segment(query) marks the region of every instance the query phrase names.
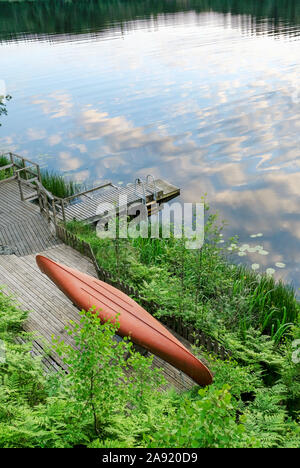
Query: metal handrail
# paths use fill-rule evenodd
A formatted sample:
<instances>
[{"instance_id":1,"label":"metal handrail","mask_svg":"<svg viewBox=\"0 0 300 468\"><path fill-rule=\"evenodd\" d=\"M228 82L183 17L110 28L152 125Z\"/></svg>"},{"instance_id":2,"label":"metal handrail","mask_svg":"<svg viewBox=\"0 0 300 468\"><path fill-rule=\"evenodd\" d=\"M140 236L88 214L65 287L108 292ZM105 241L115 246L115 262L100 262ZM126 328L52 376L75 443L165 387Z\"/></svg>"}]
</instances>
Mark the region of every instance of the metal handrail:
<instances>
[{"instance_id":1,"label":"metal handrail","mask_svg":"<svg viewBox=\"0 0 300 468\"><path fill-rule=\"evenodd\" d=\"M141 199L142 197L142 201L146 206L146 195L145 186L143 180L139 178L136 178L135 181L135 194L139 197L141 194L137 192L137 184L141 184L142 185L143 193Z\"/></svg>"},{"instance_id":2,"label":"metal handrail","mask_svg":"<svg viewBox=\"0 0 300 468\"><path fill-rule=\"evenodd\" d=\"M148 190L148 191L152 192L154 197L154 201L157 201L157 188L155 179L153 175L149 174L146 177L146 187ZM154 192L150 189L149 188L149 178L152 178L153 180Z\"/></svg>"}]
</instances>

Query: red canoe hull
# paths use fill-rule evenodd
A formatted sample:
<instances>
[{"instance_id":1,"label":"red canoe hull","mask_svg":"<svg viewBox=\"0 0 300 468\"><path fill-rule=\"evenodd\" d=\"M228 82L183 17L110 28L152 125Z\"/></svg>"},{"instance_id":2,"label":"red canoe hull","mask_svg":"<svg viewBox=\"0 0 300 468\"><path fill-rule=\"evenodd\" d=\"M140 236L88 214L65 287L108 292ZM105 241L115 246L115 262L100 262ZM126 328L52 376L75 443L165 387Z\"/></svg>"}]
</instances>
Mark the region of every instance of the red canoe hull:
<instances>
[{"instance_id":1,"label":"red canoe hull","mask_svg":"<svg viewBox=\"0 0 300 468\"><path fill-rule=\"evenodd\" d=\"M109 320L115 320L117 315L120 326L118 333L122 336L129 336L133 342L143 347L168 362L188 375L202 387L212 383L212 375L205 365L186 349L184 345L171 334L164 326L132 299L122 292L108 284L81 272L55 262L43 256L37 255L36 260L39 267L78 308L85 310L89 310L93 307L102 321Z\"/></svg>"}]
</instances>

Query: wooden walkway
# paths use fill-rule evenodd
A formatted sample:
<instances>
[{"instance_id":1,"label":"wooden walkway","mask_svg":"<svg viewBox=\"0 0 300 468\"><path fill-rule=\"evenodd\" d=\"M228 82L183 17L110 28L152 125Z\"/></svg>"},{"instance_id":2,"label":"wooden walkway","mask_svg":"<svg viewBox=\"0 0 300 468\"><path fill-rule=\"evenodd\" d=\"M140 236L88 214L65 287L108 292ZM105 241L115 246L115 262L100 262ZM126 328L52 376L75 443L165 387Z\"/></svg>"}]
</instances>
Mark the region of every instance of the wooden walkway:
<instances>
[{"instance_id":1,"label":"wooden walkway","mask_svg":"<svg viewBox=\"0 0 300 468\"><path fill-rule=\"evenodd\" d=\"M34 353L38 354L38 350L49 346L53 335L62 339L67 343L73 345L73 341L66 332L64 328L71 319L79 324L79 318L78 310L54 284L47 277L41 273L36 264L35 255L20 257L13 255L0 256L0 285L5 285L2 290L7 294L12 294L19 302L23 310L29 310L29 315L24 327L26 331L34 332L36 336L35 340ZM96 272L90 259L84 257L79 253L68 246L62 244L41 253L56 261L96 277ZM191 379L163 360L155 356L153 362L153 366L161 368L168 383L179 390L189 389L196 384ZM52 351L51 358L46 360L47 368L62 365L60 358ZM176 335L186 346L190 346L188 342Z\"/></svg>"},{"instance_id":2,"label":"wooden walkway","mask_svg":"<svg viewBox=\"0 0 300 468\"><path fill-rule=\"evenodd\" d=\"M9 181L0 183L0 250L20 256L32 254L49 248L60 243L52 233L48 223L40 213L39 207L29 202L21 202L18 184L16 180ZM26 188L27 194L30 194L30 188Z\"/></svg>"}]
</instances>

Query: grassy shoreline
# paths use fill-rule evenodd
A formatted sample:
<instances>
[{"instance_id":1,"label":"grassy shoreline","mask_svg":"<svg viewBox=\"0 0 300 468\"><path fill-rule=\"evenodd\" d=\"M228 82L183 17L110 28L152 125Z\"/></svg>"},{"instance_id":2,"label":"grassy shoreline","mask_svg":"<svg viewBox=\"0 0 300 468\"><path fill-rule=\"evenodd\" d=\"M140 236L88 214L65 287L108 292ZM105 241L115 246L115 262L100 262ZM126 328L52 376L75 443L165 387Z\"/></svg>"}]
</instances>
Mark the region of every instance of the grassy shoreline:
<instances>
[{"instance_id":1,"label":"grassy shoreline","mask_svg":"<svg viewBox=\"0 0 300 468\"><path fill-rule=\"evenodd\" d=\"M294 341L300 338L300 306L291 287L266 275L261 277L245 267L232 265L218 244L219 232L214 224L208 224L207 241L199 252L182 250L182 242L175 239L164 240L154 239L99 239L92 228L77 222L67 224L67 229L81 239L89 243L92 247L100 266L108 271L115 277L139 290L142 297L148 302L153 302L159 306L156 313L157 318L169 316L180 317L184 323L204 332L224 345L241 365L252 365L264 370L263 380L269 385L277 382L285 368L287 356L291 356ZM295 380L296 396L291 397L291 406L300 404L300 366L290 363Z\"/></svg>"},{"instance_id":2,"label":"grassy shoreline","mask_svg":"<svg viewBox=\"0 0 300 468\"><path fill-rule=\"evenodd\" d=\"M76 222L68 223L67 228L81 239L91 244L99 264L117 278L140 290L142 297L159 305L158 316L174 315L206 332L218 339L224 339L224 334L229 331L242 336L251 328L271 338L275 345L290 335L294 326L299 324L300 305L295 296L295 292L291 286L278 282L268 275L259 275L247 268L231 264L225 255L226 247L221 247L218 243L220 231L218 227L209 223L204 246L198 251L186 249L183 242L177 239L100 239L92 227Z\"/></svg>"}]
</instances>

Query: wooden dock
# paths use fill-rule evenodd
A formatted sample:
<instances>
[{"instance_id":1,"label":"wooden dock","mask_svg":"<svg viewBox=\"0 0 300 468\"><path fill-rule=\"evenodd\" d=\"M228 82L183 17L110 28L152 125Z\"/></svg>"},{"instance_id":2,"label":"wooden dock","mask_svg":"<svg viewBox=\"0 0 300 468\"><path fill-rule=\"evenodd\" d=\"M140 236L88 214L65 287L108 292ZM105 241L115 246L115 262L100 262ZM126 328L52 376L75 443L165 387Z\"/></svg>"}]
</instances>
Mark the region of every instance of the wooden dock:
<instances>
[{"instance_id":1,"label":"wooden dock","mask_svg":"<svg viewBox=\"0 0 300 468\"><path fill-rule=\"evenodd\" d=\"M103 204L110 204L112 208L117 214L126 208L128 212L132 206L137 205L144 204L148 210L149 214L157 212L164 202L176 197L180 194L180 189L169 183L161 179L157 179L147 184L141 183L133 184L129 184L125 187L120 187L109 183L101 188L95 190L93 194L88 193L84 193L80 200L76 195L77 204L69 204L64 210L64 221L71 221L75 219L87 223L92 224L98 221L103 215L99 213L99 208ZM58 214L59 219L63 219L61 209ZM75 198L75 196L68 199L70 200ZM109 216L108 212L105 216Z\"/></svg>"},{"instance_id":2,"label":"wooden dock","mask_svg":"<svg viewBox=\"0 0 300 468\"><path fill-rule=\"evenodd\" d=\"M30 311L24 329L35 334L32 355L42 354L44 349L49 347L53 335L64 340L73 346L72 340L66 332L65 327L71 319L79 324L79 317L78 310L54 284L46 276L41 273L36 264L35 258L38 253L88 274L97 277L94 265L92 261L56 238L55 233L52 228L53 221L57 220L50 209L57 201L49 200L50 194L46 195L47 199L47 206L40 201L39 197L45 198L41 190L33 193L31 180L20 181L20 174L14 166L14 176L8 180L0 182L0 284L4 293L15 297L23 309ZM161 369L169 385L179 390L189 389L196 384L191 379L175 368L158 357L154 357L153 366ZM175 187L162 181L160 193L151 193L151 187L146 195L146 203L153 201L154 196L157 201L166 199L167 195L171 196L179 190ZM47 372L56 370L63 365L58 355L51 351L49 356L44 357L43 363ZM89 207L95 207L102 195L98 195L90 200ZM189 348L189 343L170 330L178 338ZM73 206L70 205L70 216L74 216ZM31 199L38 200L40 204L32 204ZM132 187L128 192L134 197ZM113 192L119 195L120 189Z\"/></svg>"}]
</instances>

